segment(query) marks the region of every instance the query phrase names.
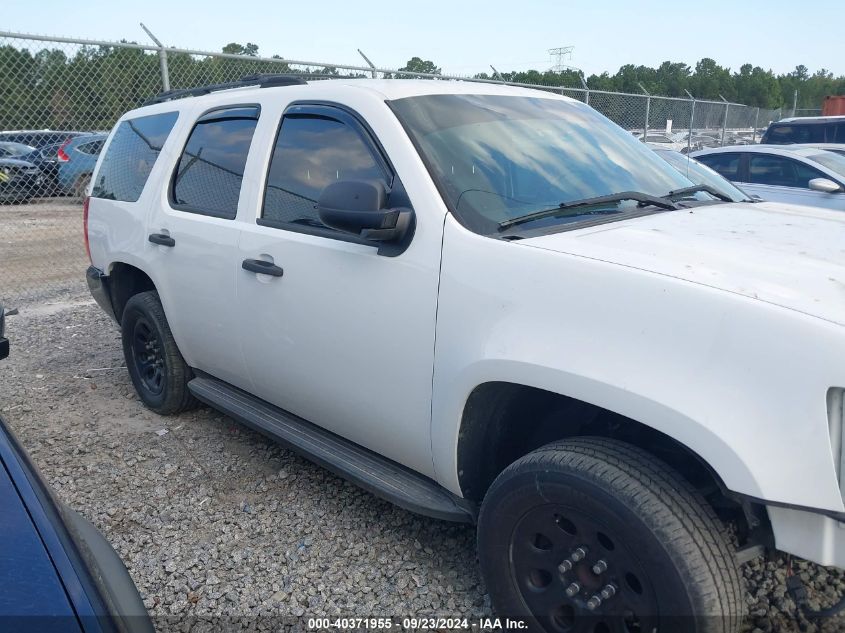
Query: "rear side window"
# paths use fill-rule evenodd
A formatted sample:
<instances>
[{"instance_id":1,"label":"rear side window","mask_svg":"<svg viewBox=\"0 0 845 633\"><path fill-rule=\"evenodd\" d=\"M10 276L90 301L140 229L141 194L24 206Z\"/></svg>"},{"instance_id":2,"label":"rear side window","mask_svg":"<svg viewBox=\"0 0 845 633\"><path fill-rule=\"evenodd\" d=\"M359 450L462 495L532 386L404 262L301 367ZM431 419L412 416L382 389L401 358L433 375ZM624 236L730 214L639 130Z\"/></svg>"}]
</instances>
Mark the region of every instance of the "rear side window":
<instances>
[{"instance_id":1,"label":"rear side window","mask_svg":"<svg viewBox=\"0 0 845 633\"><path fill-rule=\"evenodd\" d=\"M101 140L93 142L81 144L77 147L78 151L86 154L95 156L99 154L102 148L104 141Z\"/></svg>"},{"instance_id":2,"label":"rear side window","mask_svg":"<svg viewBox=\"0 0 845 633\"><path fill-rule=\"evenodd\" d=\"M736 153L718 153L695 157L696 159L712 169L728 180L737 181L739 177L740 154Z\"/></svg>"},{"instance_id":3,"label":"rear side window","mask_svg":"<svg viewBox=\"0 0 845 633\"><path fill-rule=\"evenodd\" d=\"M229 219L235 219L245 167L252 139L259 115L259 108L252 106L229 108L212 111L202 116L194 126L179 161L172 183L172 203L174 207L185 211Z\"/></svg>"},{"instance_id":4,"label":"rear side window","mask_svg":"<svg viewBox=\"0 0 845 633\"><path fill-rule=\"evenodd\" d=\"M770 128L766 134L765 143L776 144L813 143L825 142L825 125L815 124L802 124L783 125L775 125Z\"/></svg>"},{"instance_id":5,"label":"rear side window","mask_svg":"<svg viewBox=\"0 0 845 633\"><path fill-rule=\"evenodd\" d=\"M279 223L321 226L315 206L320 193L330 183L341 180L387 180L387 176L377 160L370 146L355 129L338 120L317 116L284 116L271 161L264 198L262 218Z\"/></svg>"},{"instance_id":6,"label":"rear side window","mask_svg":"<svg viewBox=\"0 0 845 633\"><path fill-rule=\"evenodd\" d=\"M109 145L96 177L92 192L92 197L128 202L136 202L140 196L163 145L177 120L178 112L169 112L126 120L120 123Z\"/></svg>"}]
</instances>

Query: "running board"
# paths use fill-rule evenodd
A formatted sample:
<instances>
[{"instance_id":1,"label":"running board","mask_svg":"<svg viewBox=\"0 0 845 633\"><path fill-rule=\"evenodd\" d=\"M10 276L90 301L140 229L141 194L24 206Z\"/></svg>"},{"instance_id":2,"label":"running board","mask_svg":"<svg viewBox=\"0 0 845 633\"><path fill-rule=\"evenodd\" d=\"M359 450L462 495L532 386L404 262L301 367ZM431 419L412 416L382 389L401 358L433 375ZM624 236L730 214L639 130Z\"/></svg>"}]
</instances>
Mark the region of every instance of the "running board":
<instances>
[{"instance_id":1,"label":"running board","mask_svg":"<svg viewBox=\"0 0 845 633\"><path fill-rule=\"evenodd\" d=\"M225 382L204 375L193 379L188 384L188 388L195 397L229 416L277 441L312 461L374 494L410 511L439 519L460 522L475 522L475 513L471 504L446 490L433 481L397 463L272 405Z\"/></svg>"}]
</instances>

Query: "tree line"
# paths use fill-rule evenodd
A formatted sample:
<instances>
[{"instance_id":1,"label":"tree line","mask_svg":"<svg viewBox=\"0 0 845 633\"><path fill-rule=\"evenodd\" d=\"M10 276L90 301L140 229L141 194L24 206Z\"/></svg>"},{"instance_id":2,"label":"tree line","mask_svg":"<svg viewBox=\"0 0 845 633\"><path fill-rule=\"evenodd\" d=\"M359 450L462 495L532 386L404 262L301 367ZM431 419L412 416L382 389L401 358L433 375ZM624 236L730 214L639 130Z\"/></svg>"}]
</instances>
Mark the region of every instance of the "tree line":
<instances>
[{"instance_id":1,"label":"tree line","mask_svg":"<svg viewBox=\"0 0 845 633\"><path fill-rule=\"evenodd\" d=\"M729 101L756 107L771 109L783 107L792 108L796 89L798 93L797 108L802 109L819 109L825 96L845 94L845 76L836 76L824 67L812 73L805 65L798 65L790 73L778 74L746 62L737 71L721 66L712 58L703 58L692 67L682 62L665 61L656 68L641 65L625 64L613 75L606 72L585 77L589 89L642 94L643 88L651 94L672 97L687 97L687 91L698 99L720 100L722 96ZM500 73L505 81L573 87L581 87L581 77L576 70L565 70L561 72L529 70ZM482 72L477 78L499 78Z\"/></svg>"}]
</instances>

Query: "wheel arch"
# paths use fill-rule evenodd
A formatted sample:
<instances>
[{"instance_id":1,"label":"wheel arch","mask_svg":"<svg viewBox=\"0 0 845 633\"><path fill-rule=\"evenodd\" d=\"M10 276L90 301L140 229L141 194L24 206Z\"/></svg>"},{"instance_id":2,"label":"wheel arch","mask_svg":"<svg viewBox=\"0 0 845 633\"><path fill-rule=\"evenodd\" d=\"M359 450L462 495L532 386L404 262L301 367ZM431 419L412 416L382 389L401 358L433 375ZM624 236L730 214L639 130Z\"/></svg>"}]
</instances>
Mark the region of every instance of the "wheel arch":
<instances>
[{"instance_id":1,"label":"wheel arch","mask_svg":"<svg viewBox=\"0 0 845 633\"><path fill-rule=\"evenodd\" d=\"M491 381L476 385L466 400L460 422L457 449L458 480L462 494L468 499L480 503L489 487L501 471L521 457L542 446L562 439L587 436L617 439L645 450L676 470L703 494L725 519L729 515L745 519L746 524L755 522L748 514L757 510L740 502L739 497L731 492L717 469L706 459L686 443L662 430L616 411L576 398L544 389L511 382ZM731 458L740 459L731 451Z\"/></svg>"},{"instance_id":2,"label":"wheel arch","mask_svg":"<svg viewBox=\"0 0 845 633\"><path fill-rule=\"evenodd\" d=\"M119 261L110 264L108 268L109 287L116 320L120 323L125 306L129 299L138 293L157 289L151 277L142 269L135 265Z\"/></svg>"}]
</instances>

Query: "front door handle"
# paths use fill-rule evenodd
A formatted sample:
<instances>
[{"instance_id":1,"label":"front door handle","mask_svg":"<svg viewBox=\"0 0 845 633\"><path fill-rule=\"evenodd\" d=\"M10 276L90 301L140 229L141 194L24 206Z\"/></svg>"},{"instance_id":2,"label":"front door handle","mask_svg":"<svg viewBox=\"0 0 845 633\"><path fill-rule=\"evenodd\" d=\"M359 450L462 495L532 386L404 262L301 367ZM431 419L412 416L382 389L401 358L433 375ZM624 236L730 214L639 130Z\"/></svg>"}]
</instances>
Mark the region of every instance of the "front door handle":
<instances>
[{"instance_id":1,"label":"front door handle","mask_svg":"<svg viewBox=\"0 0 845 633\"><path fill-rule=\"evenodd\" d=\"M171 247L175 246L175 240L168 235L159 233L149 234L148 240L152 243L164 246Z\"/></svg>"},{"instance_id":2,"label":"front door handle","mask_svg":"<svg viewBox=\"0 0 845 633\"><path fill-rule=\"evenodd\" d=\"M279 277L283 276L283 269L268 261L253 259L245 259L242 263L242 268L247 271Z\"/></svg>"}]
</instances>

